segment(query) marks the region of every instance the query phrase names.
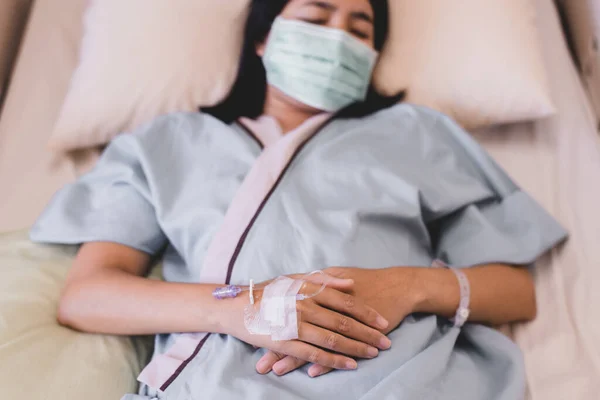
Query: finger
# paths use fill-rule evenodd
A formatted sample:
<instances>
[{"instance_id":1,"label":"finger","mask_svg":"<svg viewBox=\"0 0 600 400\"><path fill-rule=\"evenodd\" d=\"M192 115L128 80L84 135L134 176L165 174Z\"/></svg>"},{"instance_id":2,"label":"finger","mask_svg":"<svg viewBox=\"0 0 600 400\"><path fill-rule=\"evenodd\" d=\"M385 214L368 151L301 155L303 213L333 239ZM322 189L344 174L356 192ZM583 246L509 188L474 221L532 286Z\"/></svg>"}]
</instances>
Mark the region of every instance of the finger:
<instances>
[{"instance_id":1,"label":"finger","mask_svg":"<svg viewBox=\"0 0 600 400\"><path fill-rule=\"evenodd\" d=\"M256 367L257 372L264 375L268 373L272 370L274 365L279 361L287 356L282 354L271 351L269 351L257 362Z\"/></svg>"},{"instance_id":2,"label":"finger","mask_svg":"<svg viewBox=\"0 0 600 400\"><path fill-rule=\"evenodd\" d=\"M319 364L328 367L341 370L355 370L358 366L356 361L351 358L338 354L331 353L302 341L295 340L283 342L279 347L279 351L283 353L314 364Z\"/></svg>"},{"instance_id":3,"label":"finger","mask_svg":"<svg viewBox=\"0 0 600 400\"><path fill-rule=\"evenodd\" d=\"M306 281L316 284L326 284L328 287L345 292L351 291L354 285L354 280L350 279L344 279L336 277L326 274L315 274L302 278Z\"/></svg>"},{"instance_id":4,"label":"finger","mask_svg":"<svg viewBox=\"0 0 600 400\"><path fill-rule=\"evenodd\" d=\"M336 267L330 267L323 270L324 273L330 276L338 278L343 278L347 273L350 268Z\"/></svg>"},{"instance_id":5,"label":"finger","mask_svg":"<svg viewBox=\"0 0 600 400\"><path fill-rule=\"evenodd\" d=\"M335 352L354 357L369 359L375 358L379 353L378 349L374 347L327 330L309 323L302 323L299 329L299 339L303 341Z\"/></svg>"},{"instance_id":6,"label":"finger","mask_svg":"<svg viewBox=\"0 0 600 400\"><path fill-rule=\"evenodd\" d=\"M319 365L313 365L309 368L308 373L308 375L313 378L315 378L326 374L332 371L333 371L333 369Z\"/></svg>"},{"instance_id":7,"label":"finger","mask_svg":"<svg viewBox=\"0 0 600 400\"><path fill-rule=\"evenodd\" d=\"M298 358L290 356L287 356L281 360L277 362L273 366L273 371L276 375L281 376L293 371L307 364L307 362Z\"/></svg>"},{"instance_id":8,"label":"finger","mask_svg":"<svg viewBox=\"0 0 600 400\"><path fill-rule=\"evenodd\" d=\"M302 321L321 327L329 331L338 333L344 336L373 346L382 350L388 350L391 346L391 341L379 331L363 324L350 317L325 308L317 304L310 302L304 302L299 307L301 314Z\"/></svg>"},{"instance_id":9,"label":"finger","mask_svg":"<svg viewBox=\"0 0 600 400\"><path fill-rule=\"evenodd\" d=\"M384 318L371 307L361 300L352 295L338 291L333 289L327 288L320 294L313 298L317 303L332 310L351 316L358 321L377 329L385 329L389 325L388 321Z\"/></svg>"}]
</instances>

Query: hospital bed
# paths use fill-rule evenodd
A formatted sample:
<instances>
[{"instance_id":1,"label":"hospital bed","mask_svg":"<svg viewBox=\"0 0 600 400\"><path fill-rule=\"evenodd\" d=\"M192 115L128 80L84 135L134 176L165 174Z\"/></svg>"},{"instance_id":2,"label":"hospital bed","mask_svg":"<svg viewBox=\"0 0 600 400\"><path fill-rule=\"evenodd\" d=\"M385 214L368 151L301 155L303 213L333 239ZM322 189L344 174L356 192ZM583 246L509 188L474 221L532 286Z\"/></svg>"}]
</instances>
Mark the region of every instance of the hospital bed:
<instances>
[{"instance_id":1,"label":"hospital bed","mask_svg":"<svg viewBox=\"0 0 600 400\"><path fill-rule=\"evenodd\" d=\"M0 5L0 15L12 15L7 23L0 17L0 33L9 37L5 62L0 78L3 102L0 117L0 297L0 392L5 399L115 399L136 389L135 378L151 353L149 338L121 338L77 333L56 324L55 314L61 286L76 249L68 246L50 247L35 245L28 241L26 231L56 190L74 179L90 160L85 152L67 155L54 155L46 146L76 64L82 33L82 15L87 1L81 0L43 0L27 1L9 0ZM536 199L570 231L569 243L547 254L539 263L535 275L538 298L538 317L532 323L501 328L518 343L525 355L529 400L596 399L600 390L600 312L600 293L595 287L600 281L600 210L600 137L597 130L600 93L598 43L593 39L600 20L595 0L562 0L557 6L550 0L537 0L545 63L550 77L552 97L558 112L554 116L539 121L492 127L472 132L477 139L525 190ZM572 49L579 54L575 60L569 50L558 10L563 11L563 21L570 26Z\"/></svg>"}]
</instances>

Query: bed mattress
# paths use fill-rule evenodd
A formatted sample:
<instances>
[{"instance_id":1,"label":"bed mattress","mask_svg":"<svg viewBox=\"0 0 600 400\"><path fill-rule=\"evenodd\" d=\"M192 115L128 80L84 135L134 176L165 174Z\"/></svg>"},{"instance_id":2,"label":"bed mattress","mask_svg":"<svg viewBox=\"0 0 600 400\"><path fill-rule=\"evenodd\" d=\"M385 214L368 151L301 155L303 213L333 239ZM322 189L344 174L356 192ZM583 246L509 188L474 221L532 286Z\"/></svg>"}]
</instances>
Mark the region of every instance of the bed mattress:
<instances>
[{"instance_id":1,"label":"bed mattress","mask_svg":"<svg viewBox=\"0 0 600 400\"><path fill-rule=\"evenodd\" d=\"M524 351L530 400L594 399L600 391L600 314L593 309L600 301L600 293L592 284L600 281L600 232L598 228L600 196L600 141L596 133L595 118L581 81L568 51L554 3L550 0L537 0L539 13L538 18L543 40L544 53L557 115L538 122L494 127L474 133L477 139L525 190L537 200L570 231L570 242L542 259L535 271L538 297L538 318L531 323L506 329ZM0 367L0 386L5 394L21 394L24 387L28 387L29 398L66 398L63 385L41 385L37 389L31 382L70 382L74 393L82 394L90 384L97 399L112 398L119 390L128 389L134 382L114 380L119 387L99 384L100 376L81 374L74 381L70 375L81 369L80 359L94 359L108 352L124 351L110 361L102 357L102 369L110 371L114 363L114 373L129 380L139 372L140 358L131 355L135 348L129 343L74 333L57 327L47 331L39 326L53 327L57 295L74 249L64 248L51 250L30 244L23 232L0 235ZM56 8L51 0L37 0L0 125L0 232L22 230L30 226L54 192L64 184L74 179L80 166L78 158L53 156L45 146L74 68L81 29L81 15L85 0L68 0L71 7ZM30 354L34 358L53 357L38 362L39 368L33 368L22 360ZM32 315L46 315L42 322L31 323ZM100 386L112 391L103 393Z\"/></svg>"}]
</instances>

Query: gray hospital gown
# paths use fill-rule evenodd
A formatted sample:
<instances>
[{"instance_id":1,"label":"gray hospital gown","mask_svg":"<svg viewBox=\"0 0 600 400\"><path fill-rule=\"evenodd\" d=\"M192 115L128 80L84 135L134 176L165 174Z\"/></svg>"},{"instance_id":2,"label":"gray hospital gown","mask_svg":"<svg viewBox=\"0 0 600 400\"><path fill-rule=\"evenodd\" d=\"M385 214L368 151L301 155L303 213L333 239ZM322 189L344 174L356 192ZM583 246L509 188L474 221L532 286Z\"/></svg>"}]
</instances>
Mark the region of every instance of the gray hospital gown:
<instances>
[{"instance_id":1,"label":"gray hospital gown","mask_svg":"<svg viewBox=\"0 0 600 400\"><path fill-rule=\"evenodd\" d=\"M358 120L335 118L318 129L297 148L239 241L236 253L228 263L229 282L246 284L250 277L259 282L284 274L306 272L331 266L357 266L365 268L383 268L391 266L429 266L436 257L461 268L493 262L528 265L567 236L560 225L515 184L466 133L444 115L412 105L400 105ZM201 113L183 113L162 117L133 134L120 136L108 147L96 169L59 192L30 232L34 241L50 243L117 242L151 254L164 251L164 276L167 281L198 282L207 250L228 209L229 204L262 150L259 142L236 122L230 126ZM394 347L373 360L359 361L359 370L335 372L317 379L308 378L305 368L282 377L257 375L253 366L263 353L229 336L210 334L158 391L143 387L140 398L183 399L362 399L412 399L515 400L523 397L525 382L522 356L516 345L495 330L475 323L455 329L443 318L432 315L411 315L389 335ZM177 335L159 335L156 340L156 354L165 353Z\"/></svg>"}]
</instances>

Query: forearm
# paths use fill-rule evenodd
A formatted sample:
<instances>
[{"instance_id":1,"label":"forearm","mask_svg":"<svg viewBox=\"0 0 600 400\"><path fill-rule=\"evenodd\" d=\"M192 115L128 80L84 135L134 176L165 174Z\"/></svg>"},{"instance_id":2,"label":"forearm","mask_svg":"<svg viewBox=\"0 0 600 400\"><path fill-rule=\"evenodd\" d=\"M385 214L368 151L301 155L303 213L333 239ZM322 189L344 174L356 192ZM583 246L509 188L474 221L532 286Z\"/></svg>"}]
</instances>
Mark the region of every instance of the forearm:
<instances>
[{"instance_id":1,"label":"forearm","mask_svg":"<svg viewBox=\"0 0 600 400\"><path fill-rule=\"evenodd\" d=\"M534 318L536 313L535 291L532 279L529 272L524 268L514 267L498 264L469 268L460 270L465 273L470 283L471 293L470 307L471 311L469 321L497 325L513 322L530 320ZM456 276L449 270L445 268L414 268L415 311L436 314L450 318L454 316L459 305L460 297L460 290Z\"/></svg>"},{"instance_id":2,"label":"forearm","mask_svg":"<svg viewBox=\"0 0 600 400\"><path fill-rule=\"evenodd\" d=\"M73 282L65 288L58 312L59 321L63 324L82 331L93 333L125 335L140 335L179 332L213 332L222 333L229 302L215 300L211 295L216 285L169 283L136 276L117 270L106 270L84 280Z\"/></svg>"}]
</instances>

